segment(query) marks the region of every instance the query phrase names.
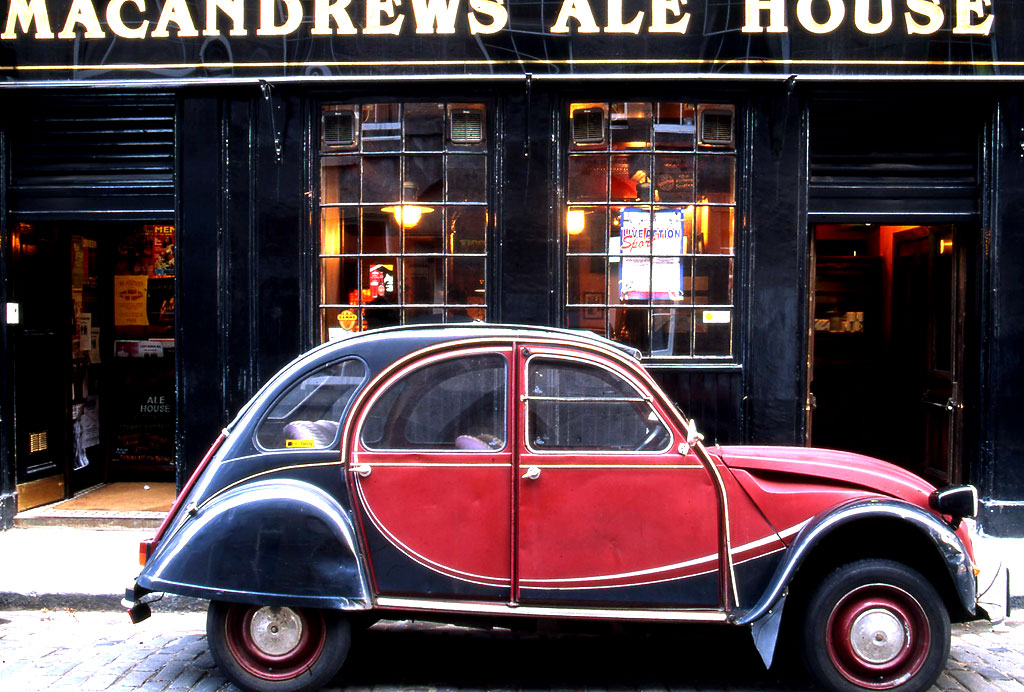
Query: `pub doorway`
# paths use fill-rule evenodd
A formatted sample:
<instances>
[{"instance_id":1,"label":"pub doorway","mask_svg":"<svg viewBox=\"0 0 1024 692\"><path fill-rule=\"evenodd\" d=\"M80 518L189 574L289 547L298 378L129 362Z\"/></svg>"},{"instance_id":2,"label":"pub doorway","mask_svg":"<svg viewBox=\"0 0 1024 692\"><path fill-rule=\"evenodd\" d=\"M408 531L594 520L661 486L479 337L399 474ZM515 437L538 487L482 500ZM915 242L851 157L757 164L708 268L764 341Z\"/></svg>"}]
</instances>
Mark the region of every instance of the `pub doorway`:
<instances>
[{"instance_id":1,"label":"pub doorway","mask_svg":"<svg viewBox=\"0 0 1024 692\"><path fill-rule=\"evenodd\" d=\"M134 481L151 483L174 482L175 388L174 341L174 226L137 223L16 223L11 234L11 299L19 306L19 323L13 328L16 480L19 512L62 500L103 484ZM137 503L148 509L151 500L127 496L130 486L119 491L119 502L128 509Z\"/></svg>"},{"instance_id":2,"label":"pub doorway","mask_svg":"<svg viewBox=\"0 0 1024 692\"><path fill-rule=\"evenodd\" d=\"M814 446L858 452L891 461L939 484L959 483L964 474L962 455L964 388L965 303L968 283L968 240L976 235L961 227L948 225L821 224L812 227L808 360L807 442Z\"/></svg>"}]
</instances>

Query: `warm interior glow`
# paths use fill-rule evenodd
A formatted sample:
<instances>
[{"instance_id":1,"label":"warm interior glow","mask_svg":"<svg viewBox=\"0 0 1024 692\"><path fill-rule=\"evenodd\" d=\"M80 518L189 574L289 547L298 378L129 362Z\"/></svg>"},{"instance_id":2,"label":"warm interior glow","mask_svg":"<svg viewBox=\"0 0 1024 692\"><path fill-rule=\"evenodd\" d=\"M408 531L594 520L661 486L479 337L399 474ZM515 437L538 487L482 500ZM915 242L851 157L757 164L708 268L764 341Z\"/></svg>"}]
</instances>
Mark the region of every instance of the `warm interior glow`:
<instances>
[{"instance_id":1,"label":"warm interior glow","mask_svg":"<svg viewBox=\"0 0 1024 692\"><path fill-rule=\"evenodd\" d=\"M424 214L433 212L434 208L416 205L398 205L390 207L384 207L382 211L392 214L399 225L405 229L413 228L417 225Z\"/></svg>"},{"instance_id":2,"label":"warm interior glow","mask_svg":"<svg viewBox=\"0 0 1024 692\"><path fill-rule=\"evenodd\" d=\"M567 216L567 230L570 235L577 235L581 233L585 230L585 214L583 209L569 209Z\"/></svg>"},{"instance_id":3,"label":"warm interior glow","mask_svg":"<svg viewBox=\"0 0 1024 692\"><path fill-rule=\"evenodd\" d=\"M940 240L940 246L939 250L940 254L944 254L948 251L952 249L953 244L953 240L948 240L942 239L944 240Z\"/></svg>"}]
</instances>

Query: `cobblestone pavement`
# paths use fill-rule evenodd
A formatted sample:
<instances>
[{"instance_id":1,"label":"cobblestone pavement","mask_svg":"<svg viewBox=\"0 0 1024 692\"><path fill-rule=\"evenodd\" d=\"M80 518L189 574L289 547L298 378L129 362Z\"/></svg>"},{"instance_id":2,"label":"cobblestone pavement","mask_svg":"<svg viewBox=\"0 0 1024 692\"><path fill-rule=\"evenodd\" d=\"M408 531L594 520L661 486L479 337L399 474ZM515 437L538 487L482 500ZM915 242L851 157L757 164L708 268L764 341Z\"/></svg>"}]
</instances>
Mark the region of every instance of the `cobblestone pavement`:
<instances>
[{"instance_id":1,"label":"cobblestone pavement","mask_svg":"<svg viewBox=\"0 0 1024 692\"><path fill-rule=\"evenodd\" d=\"M760 690L775 691L812 689L798 674L765 673L745 631L671 629L630 635L612 632L604 636L516 634L503 630L491 631L416 623L381 623L358 635L339 681L347 692L440 692L496 690ZM66 691L227 692L236 690L218 672L206 647L203 613L159 613L137 626L121 613L29 612L0 612L0 688L3 692ZM955 627L951 657L934 690L1024 692L1024 621L1014 620L994 627L985 622Z\"/></svg>"}]
</instances>

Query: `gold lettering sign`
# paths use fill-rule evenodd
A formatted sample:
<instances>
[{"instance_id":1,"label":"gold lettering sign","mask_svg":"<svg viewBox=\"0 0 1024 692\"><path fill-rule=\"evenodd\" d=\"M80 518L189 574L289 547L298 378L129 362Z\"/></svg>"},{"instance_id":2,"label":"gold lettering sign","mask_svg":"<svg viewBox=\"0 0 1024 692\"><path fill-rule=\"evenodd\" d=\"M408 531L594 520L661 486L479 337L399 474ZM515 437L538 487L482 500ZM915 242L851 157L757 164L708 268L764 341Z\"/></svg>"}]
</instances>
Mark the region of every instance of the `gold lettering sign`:
<instances>
[{"instance_id":1,"label":"gold lettering sign","mask_svg":"<svg viewBox=\"0 0 1024 692\"><path fill-rule=\"evenodd\" d=\"M194 0L163 0L73 0L60 3L59 17L54 14L58 0L9 0L0 40L28 37L38 40L86 40L116 37L132 40L175 37L252 36L285 37L302 35L323 36L364 34L386 36L456 34L459 26L468 26L470 35L496 34L508 28L511 14L505 0ZM996 18L992 0L744 0L740 31L747 33L804 33L826 35L847 26L864 35L929 35L948 25L954 35L990 35ZM547 29L550 34L686 34L691 26L692 0L644 0L627 8L625 0L560 0L555 18Z\"/></svg>"}]
</instances>

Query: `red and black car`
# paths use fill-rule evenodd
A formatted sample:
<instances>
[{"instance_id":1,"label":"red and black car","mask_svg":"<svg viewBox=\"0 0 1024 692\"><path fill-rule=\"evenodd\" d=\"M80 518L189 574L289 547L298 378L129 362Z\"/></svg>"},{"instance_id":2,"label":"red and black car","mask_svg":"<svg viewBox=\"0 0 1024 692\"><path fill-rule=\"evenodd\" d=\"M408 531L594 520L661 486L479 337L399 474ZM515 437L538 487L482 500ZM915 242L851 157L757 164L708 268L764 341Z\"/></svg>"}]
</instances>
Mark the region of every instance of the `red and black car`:
<instances>
[{"instance_id":1,"label":"red and black car","mask_svg":"<svg viewBox=\"0 0 1024 692\"><path fill-rule=\"evenodd\" d=\"M965 522L977 512L977 492L969 485L937 490L919 477L882 461L847 453L807 448L704 446L696 429L661 391L632 350L588 333L542 328L471 325L400 328L366 332L316 348L284 368L247 404L207 454L155 537L142 545L144 568L124 600L135 621L149 616L149 602L166 592L209 599L208 638L215 660L230 679L247 690L313 690L331 680L346 659L352 625L372 618L605 620L747 626L765 663L770 666L780 631L794 636L814 679L826 690L923 690L939 676L949 652L951 621L978 618L976 568Z\"/></svg>"}]
</instances>

